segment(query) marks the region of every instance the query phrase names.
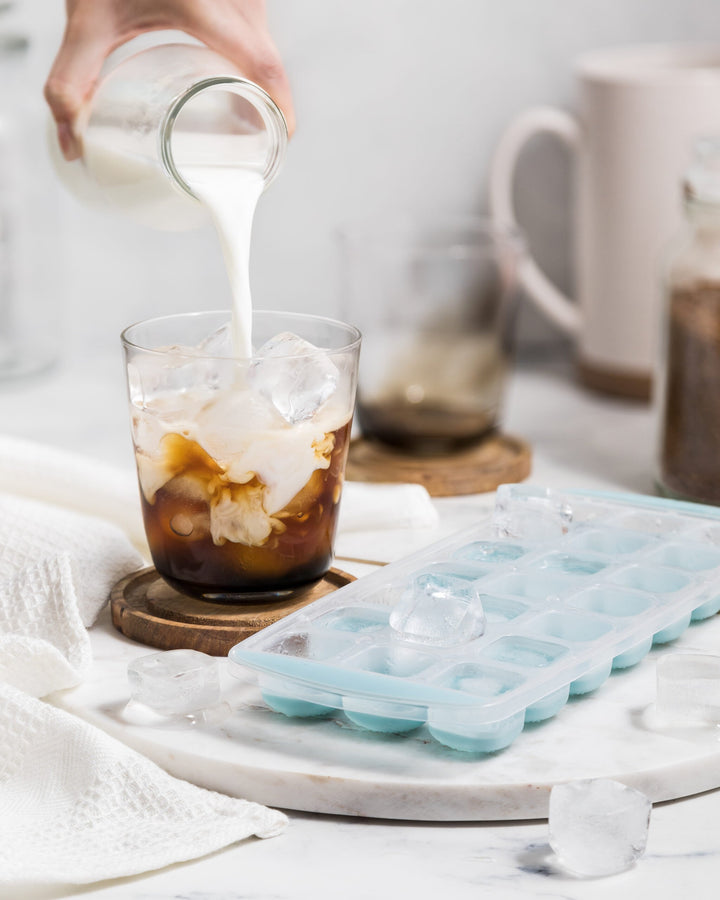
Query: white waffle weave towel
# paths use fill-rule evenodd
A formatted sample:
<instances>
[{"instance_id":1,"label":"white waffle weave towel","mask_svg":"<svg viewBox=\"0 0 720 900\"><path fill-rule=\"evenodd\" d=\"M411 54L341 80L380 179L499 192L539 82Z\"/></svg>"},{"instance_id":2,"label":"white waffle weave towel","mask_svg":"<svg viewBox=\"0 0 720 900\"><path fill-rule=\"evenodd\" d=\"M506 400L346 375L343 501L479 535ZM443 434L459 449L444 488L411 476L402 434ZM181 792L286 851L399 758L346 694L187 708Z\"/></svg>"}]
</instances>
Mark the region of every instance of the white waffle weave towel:
<instances>
[{"instance_id":1,"label":"white waffle weave towel","mask_svg":"<svg viewBox=\"0 0 720 900\"><path fill-rule=\"evenodd\" d=\"M0 896L12 896L7 884L80 884L139 873L199 856L249 836L269 837L285 829L286 816L262 806L208 791L172 777L134 751L89 724L38 699L78 684L85 676L92 660L87 627L92 625L116 581L145 563L118 525L71 509L7 493L0 495ZM45 464L45 473L64 466L65 482L47 482L49 496L57 503L73 497L68 471L76 475L75 491L96 481L99 490L89 493L98 509L107 503L110 518L115 487L110 488L94 464L61 452L53 463L54 451L2 438L0 442L0 485L22 493L29 486L38 497L38 484L19 463Z\"/></svg>"}]
</instances>

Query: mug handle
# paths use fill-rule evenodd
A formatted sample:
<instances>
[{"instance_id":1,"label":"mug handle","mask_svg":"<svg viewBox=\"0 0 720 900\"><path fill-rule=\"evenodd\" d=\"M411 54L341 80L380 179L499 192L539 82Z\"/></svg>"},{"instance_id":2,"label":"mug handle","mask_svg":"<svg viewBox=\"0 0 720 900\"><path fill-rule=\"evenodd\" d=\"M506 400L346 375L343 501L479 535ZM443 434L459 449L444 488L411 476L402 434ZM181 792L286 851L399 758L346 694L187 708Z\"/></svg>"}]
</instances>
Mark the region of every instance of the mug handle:
<instances>
[{"instance_id":1,"label":"mug handle","mask_svg":"<svg viewBox=\"0 0 720 900\"><path fill-rule=\"evenodd\" d=\"M489 182L489 199L491 215L495 222L502 226L517 228L513 197L513 181L518 158L524 146L531 137L538 133L547 133L557 136L575 153L579 148L581 135L580 127L576 119L564 111L551 107L535 107L527 110L514 119L502 135L491 160ZM580 331L581 317L578 306L562 293L545 275L531 256L527 254L521 262L518 275L521 283L530 297L542 311L566 333L575 335Z\"/></svg>"}]
</instances>

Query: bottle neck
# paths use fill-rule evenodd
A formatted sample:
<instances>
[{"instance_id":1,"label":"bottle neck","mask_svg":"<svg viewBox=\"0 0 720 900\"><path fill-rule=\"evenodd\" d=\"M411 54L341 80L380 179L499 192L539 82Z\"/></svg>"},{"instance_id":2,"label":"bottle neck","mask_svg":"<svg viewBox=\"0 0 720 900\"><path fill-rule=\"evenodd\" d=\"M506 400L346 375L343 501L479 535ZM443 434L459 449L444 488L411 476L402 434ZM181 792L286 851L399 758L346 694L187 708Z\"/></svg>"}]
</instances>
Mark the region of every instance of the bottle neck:
<instances>
[{"instance_id":1,"label":"bottle neck","mask_svg":"<svg viewBox=\"0 0 720 900\"><path fill-rule=\"evenodd\" d=\"M254 83L236 76L219 76L199 80L175 99L166 114L160 128L160 159L169 177L187 193L194 197L193 191L183 177L183 159L178 157L175 141L183 115L189 110L198 122L204 123L205 147L197 158L208 164L229 165L257 170L261 173L265 188L275 178L284 159L288 140L287 124L281 111L265 91ZM250 115L245 121L253 123L249 131L243 126L235 135L222 111L226 107L217 107L216 102L219 93L233 96L236 107L245 106ZM242 141L237 141L238 153L231 160L227 158L212 160L213 141L232 139L233 135L244 140L248 147L244 148ZM184 162L193 162L192 154Z\"/></svg>"}]
</instances>

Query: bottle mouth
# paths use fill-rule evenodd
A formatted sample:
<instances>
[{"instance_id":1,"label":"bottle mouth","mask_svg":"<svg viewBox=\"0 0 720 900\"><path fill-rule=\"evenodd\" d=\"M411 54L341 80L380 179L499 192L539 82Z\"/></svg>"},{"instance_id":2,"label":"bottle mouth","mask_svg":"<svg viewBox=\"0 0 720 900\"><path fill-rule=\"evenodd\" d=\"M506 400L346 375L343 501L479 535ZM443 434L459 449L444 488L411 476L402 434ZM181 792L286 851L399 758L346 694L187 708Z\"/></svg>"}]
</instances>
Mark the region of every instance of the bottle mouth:
<instances>
[{"instance_id":1,"label":"bottle mouth","mask_svg":"<svg viewBox=\"0 0 720 900\"><path fill-rule=\"evenodd\" d=\"M256 170L262 175L264 190L275 179L284 159L288 141L288 129L283 113L267 92L251 81L235 76L218 76L200 80L184 91L170 104L159 131L160 159L174 184L194 199L198 198L182 173L185 167L200 164L211 166L242 167ZM222 158L218 157L220 142L224 142Z\"/></svg>"}]
</instances>

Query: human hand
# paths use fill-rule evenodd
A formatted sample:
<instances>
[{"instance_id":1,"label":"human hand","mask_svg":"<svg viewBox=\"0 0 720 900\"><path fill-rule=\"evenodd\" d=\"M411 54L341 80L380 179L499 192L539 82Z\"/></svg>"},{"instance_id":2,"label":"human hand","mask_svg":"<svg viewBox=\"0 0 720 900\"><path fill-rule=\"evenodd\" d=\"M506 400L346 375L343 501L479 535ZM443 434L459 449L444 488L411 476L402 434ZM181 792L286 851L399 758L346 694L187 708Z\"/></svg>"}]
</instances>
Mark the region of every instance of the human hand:
<instances>
[{"instance_id":1,"label":"human hand","mask_svg":"<svg viewBox=\"0 0 720 900\"><path fill-rule=\"evenodd\" d=\"M45 96L57 124L58 140L64 156L69 160L77 158L81 151L74 129L75 120L83 104L91 94L105 59L115 48L144 32L165 29L180 30L196 38L231 61L249 78L266 90L283 111L291 135L295 125L294 109L288 80L278 52L268 31L264 0L110 0L66 0L67 22L62 43L45 85Z\"/></svg>"}]
</instances>

